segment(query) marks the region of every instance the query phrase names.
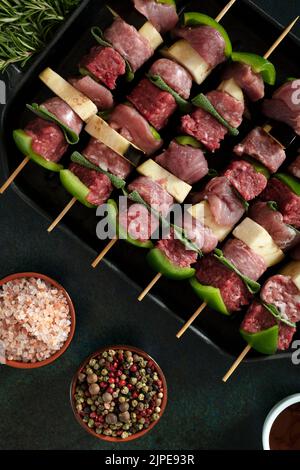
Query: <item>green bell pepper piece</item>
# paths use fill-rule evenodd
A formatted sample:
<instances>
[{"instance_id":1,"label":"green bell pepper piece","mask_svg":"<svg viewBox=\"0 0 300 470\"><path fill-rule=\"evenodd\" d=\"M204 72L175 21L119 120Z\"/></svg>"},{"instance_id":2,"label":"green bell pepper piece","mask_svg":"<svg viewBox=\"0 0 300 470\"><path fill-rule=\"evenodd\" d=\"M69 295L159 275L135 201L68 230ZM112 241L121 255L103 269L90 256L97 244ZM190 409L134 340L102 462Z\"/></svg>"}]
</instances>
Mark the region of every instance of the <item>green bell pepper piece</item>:
<instances>
[{"instance_id":1,"label":"green bell pepper piece","mask_svg":"<svg viewBox=\"0 0 300 470\"><path fill-rule=\"evenodd\" d=\"M231 315L227 308L223 300L220 290L217 288L199 283L195 276L189 280L189 281L194 291L199 298L205 302L206 302L209 307L221 313L227 315Z\"/></svg>"},{"instance_id":2,"label":"green bell pepper piece","mask_svg":"<svg viewBox=\"0 0 300 470\"><path fill-rule=\"evenodd\" d=\"M244 64L250 65L252 69L255 73L260 73L264 81L265 82L270 85L274 85L276 81L276 70L273 64L269 61L263 57L256 54L243 52L233 52L231 57L234 62L240 62Z\"/></svg>"},{"instance_id":3,"label":"green bell pepper piece","mask_svg":"<svg viewBox=\"0 0 300 470\"><path fill-rule=\"evenodd\" d=\"M183 145L188 145L195 148L202 148L202 144L193 137L189 136L178 136L174 138L177 142L179 144L185 146Z\"/></svg>"},{"instance_id":4,"label":"green bell pepper piece","mask_svg":"<svg viewBox=\"0 0 300 470\"><path fill-rule=\"evenodd\" d=\"M270 177L270 173L268 169L257 161L251 158L252 157L243 156L243 159L250 163L256 171L257 172L263 174L268 180Z\"/></svg>"},{"instance_id":5,"label":"green bell pepper piece","mask_svg":"<svg viewBox=\"0 0 300 470\"><path fill-rule=\"evenodd\" d=\"M161 137L159 133L153 126L149 125L150 129L151 132L154 138L159 141L160 139L161 141Z\"/></svg>"},{"instance_id":6,"label":"green bell pepper piece","mask_svg":"<svg viewBox=\"0 0 300 470\"><path fill-rule=\"evenodd\" d=\"M111 225L115 227L115 231L119 239L123 240L137 247L149 249L153 248L153 244L150 240L142 242L131 237L125 229L125 228L118 224L118 207L116 203L113 199L109 199L107 202L108 214L108 218Z\"/></svg>"},{"instance_id":7,"label":"green bell pepper piece","mask_svg":"<svg viewBox=\"0 0 300 470\"><path fill-rule=\"evenodd\" d=\"M166 277L173 280L183 280L192 277L195 273L195 269L186 267L184 268L178 267L171 262L163 253L160 249L154 247L147 255L147 261L154 271L159 272Z\"/></svg>"},{"instance_id":8,"label":"green bell pepper piece","mask_svg":"<svg viewBox=\"0 0 300 470\"><path fill-rule=\"evenodd\" d=\"M176 6L176 1L174 0L156 0L157 3L165 4L174 5Z\"/></svg>"},{"instance_id":9,"label":"green bell pepper piece","mask_svg":"<svg viewBox=\"0 0 300 470\"><path fill-rule=\"evenodd\" d=\"M22 153L22 154L26 156L42 167L50 171L58 172L63 169L63 165L47 160L43 157L32 150L32 138L28 135L22 130L18 129L13 131L13 137L16 144L18 148Z\"/></svg>"},{"instance_id":10,"label":"green bell pepper piece","mask_svg":"<svg viewBox=\"0 0 300 470\"><path fill-rule=\"evenodd\" d=\"M202 93L200 93L200 94L193 98L192 101L193 105L201 108L205 111L210 114L221 124L228 130L230 135L237 136L239 133L238 129L231 126L220 114L212 104L208 98Z\"/></svg>"},{"instance_id":11,"label":"green bell pepper piece","mask_svg":"<svg viewBox=\"0 0 300 470\"><path fill-rule=\"evenodd\" d=\"M243 331L245 330L240 329L240 333L244 340L254 349L262 354L271 355L276 353L278 347L278 343L279 329L278 325L274 325L274 326L265 330L255 333L250 333Z\"/></svg>"},{"instance_id":12,"label":"green bell pepper piece","mask_svg":"<svg viewBox=\"0 0 300 470\"><path fill-rule=\"evenodd\" d=\"M287 186L298 196L300 196L300 184L299 180L292 176L282 173L277 173L277 174L273 176L282 182Z\"/></svg>"},{"instance_id":13,"label":"green bell pepper piece","mask_svg":"<svg viewBox=\"0 0 300 470\"><path fill-rule=\"evenodd\" d=\"M69 170L65 169L60 171L60 179L62 184L66 190L80 202L84 205L89 208L95 208L96 206L88 202L86 199L90 191L88 187L84 185L78 177L73 173Z\"/></svg>"},{"instance_id":14,"label":"green bell pepper piece","mask_svg":"<svg viewBox=\"0 0 300 470\"><path fill-rule=\"evenodd\" d=\"M203 25L209 26L217 30L222 36L225 42L225 48L224 52L226 57L231 57L232 51L232 45L229 37L225 29L219 23L209 16L201 13L195 12L189 12L184 14L184 25L188 26L192 26Z\"/></svg>"}]
</instances>

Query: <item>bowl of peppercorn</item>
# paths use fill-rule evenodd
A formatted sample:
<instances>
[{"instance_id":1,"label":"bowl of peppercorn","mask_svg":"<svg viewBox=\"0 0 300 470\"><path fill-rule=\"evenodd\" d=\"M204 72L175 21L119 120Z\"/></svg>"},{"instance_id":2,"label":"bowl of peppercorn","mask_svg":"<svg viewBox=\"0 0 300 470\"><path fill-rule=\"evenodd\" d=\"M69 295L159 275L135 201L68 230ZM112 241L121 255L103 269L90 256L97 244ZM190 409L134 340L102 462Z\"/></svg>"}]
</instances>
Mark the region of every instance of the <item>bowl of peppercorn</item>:
<instances>
[{"instance_id":1,"label":"bowl of peppercorn","mask_svg":"<svg viewBox=\"0 0 300 470\"><path fill-rule=\"evenodd\" d=\"M80 366L71 383L71 402L73 411L77 420L84 429L93 436L109 442L127 442L142 437L152 429L160 420L165 410L167 402L167 386L165 376L156 362L145 352L140 349L125 345L118 345L103 348L89 356Z\"/></svg>"}]
</instances>

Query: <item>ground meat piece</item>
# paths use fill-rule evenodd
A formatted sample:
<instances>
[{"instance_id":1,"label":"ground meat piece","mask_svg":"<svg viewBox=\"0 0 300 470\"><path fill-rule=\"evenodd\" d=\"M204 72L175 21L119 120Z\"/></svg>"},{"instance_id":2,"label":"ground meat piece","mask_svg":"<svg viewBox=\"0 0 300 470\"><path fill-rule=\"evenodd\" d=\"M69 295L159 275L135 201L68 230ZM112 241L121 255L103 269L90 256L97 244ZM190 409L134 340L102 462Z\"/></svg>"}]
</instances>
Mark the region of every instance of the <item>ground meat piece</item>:
<instances>
[{"instance_id":1,"label":"ground meat piece","mask_svg":"<svg viewBox=\"0 0 300 470\"><path fill-rule=\"evenodd\" d=\"M267 178L261 173L257 172L253 166L246 161L242 160L234 161L227 167L227 169L224 174L224 175L246 201L250 201L254 199L261 194L266 187L268 182Z\"/></svg>"},{"instance_id":2,"label":"ground meat piece","mask_svg":"<svg viewBox=\"0 0 300 470\"><path fill-rule=\"evenodd\" d=\"M289 167L288 169L291 174L296 177L300 179L300 154L295 160Z\"/></svg>"},{"instance_id":3,"label":"ground meat piece","mask_svg":"<svg viewBox=\"0 0 300 470\"><path fill-rule=\"evenodd\" d=\"M271 201L276 201L279 210L283 216L283 220L286 224L290 224L299 230L300 226L300 197L298 196L283 183L276 178L272 178L268 183L267 187L261 195L261 199L266 202Z\"/></svg>"},{"instance_id":4,"label":"ground meat piece","mask_svg":"<svg viewBox=\"0 0 300 470\"><path fill-rule=\"evenodd\" d=\"M185 27L177 28L175 31L176 36L180 37L186 40L198 53L211 68L215 67L226 59L225 54L225 43L224 39L220 33L214 28L209 26L196 26L194 27Z\"/></svg>"},{"instance_id":5,"label":"ground meat piece","mask_svg":"<svg viewBox=\"0 0 300 470\"><path fill-rule=\"evenodd\" d=\"M109 197L113 189L110 179L106 175L96 171L88 169L82 166L72 162L68 169L73 172L82 182L86 186L88 187L90 191L86 199L90 203L96 206L103 204Z\"/></svg>"},{"instance_id":6,"label":"ground meat piece","mask_svg":"<svg viewBox=\"0 0 300 470\"><path fill-rule=\"evenodd\" d=\"M104 170L109 172L119 177L124 179L128 176L132 169L132 165L125 159L116 153L101 142L93 138L91 138L87 146L82 153L90 162L100 167Z\"/></svg>"},{"instance_id":7,"label":"ground meat piece","mask_svg":"<svg viewBox=\"0 0 300 470\"><path fill-rule=\"evenodd\" d=\"M167 239L163 239L158 241L156 247L160 249L169 260L176 266L181 268L185 268L189 267L197 261L198 254L194 251L189 250L183 245L181 241L175 238L172 232Z\"/></svg>"},{"instance_id":8,"label":"ground meat piece","mask_svg":"<svg viewBox=\"0 0 300 470\"><path fill-rule=\"evenodd\" d=\"M186 99L189 99L193 81L191 76L182 66L171 60L162 58L154 62L149 71L150 75L157 75L161 77L165 82L168 85L181 96Z\"/></svg>"},{"instance_id":9,"label":"ground meat piece","mask_svg":"<svg viewBox=\"0 0 300 470\"><path fill-rule=\"evenodd\" d=\"M148 19L159 32L164 33L173 29L176 25L178 21L178 16L176 10L176 5L174 4L160 3L155 0L134 0L134 5L136 9Z\"/></svg>"},{"instance_id":10,"label":"ground meat piece","mask_svg":"<svg viewBox=\"0 0 300 470\"><path fill-rule=\"evenodd\" d=\"M75 113L69 105L58 97L53 97L42 103L41 107L45 108L64 124L71 129L78 135L79 135L81 131L83 126L83 122L79 116Z\"/></svg>"},{"instance_id":11,"label":"ground meat piece","mask_svg":"<svg viewBox=\"0 0 300 470\"><path fill-rule=\"evenodd\" d=\"M222 91L214 90L206 94L206 96L217 111L233 128L238 128L242 122L243 118L244 108L244 103L236 99L227 93Z\"/></svg>"},{"instance_id":12,"label":"ground meat piece","mask_svg":"<svg viewBox=\"0 0 300 470\"><path fill-rule=\"evenodd\" d=\"M216 177L208 182L204 190L199 193L196 198L194 195L194 203L204 200L208 201L213 217L217 224L227 226L234 226L241 218L245 211L245 207L228 180L224 177Z\"/></svg>"},{"instance_id":13,"label":"ground meat piece","mask_svg":"<svg viewBox=\"0 0 300 470\"><path fill-rule=\"evenodd\" d=\"M263 79L260 73L255 73L252 69L250 65L245 64L237 62L233 62L226 68L223 77L224 80L234 79L238 86L243 90L250 100L254 102L259 100L263 98L265 90L264 83Z\"/></svg>"},{"instance_id":14,"label":"ground meat piece","mask_svg":"<svg viewBox=\"0 0 300 470\"><path fill-rule=\"evenodd\" d=\"M263 287L260 294L261 300L266 303L274 305L278 310L283 318L292 322L298 322L300 319L300 291L289 276L275 275L268 279L268 280Z\"/></svg>"},{"instance_id":15,"label":"ground meat piece","mask_svg":"<svg viewBox=\"0 0 300 470\"><path fill-rule=\"evenodd\" d=\"M156 157L155 161L160 165L182 180L191 185L202 179L208 172L208 166L207 161L202 150L198 148L194 148L187 145L179 145L176 141L172 141L167 150L157 157Z\"/></svg>"},{"instance_id":16,"label":"ground meat piece","mask_svg":"<svg viewBox=\"0 0 300 470\"><path fill-rule=\"evenodd\" d=\"M150 239L152 235L158 227L159 223L157 217L152 217L148 210L144 205L135 203L130 203L128 209L122 210L120 207L119 216L119 223L128 233L132 238L138 241L144 242Z\"/></svg>"},{"instance_id":17,"label":"ground meat piece","mask_svg":"<svg viewBox=\"0 0 300 470\"><path fill-rule=\"evenodd\" d=\"M300 240L299 234L291 227L284 223L282 214L278 211L274 210L268 202L257 202L250 208L249 217L250 217L267 231L275 243L280 249L285 250L290 249L297 244Z\"/></svg>"},{"instance_id":18,"label":"ground meat piece","mask_svg":"<svg viewBox=\"0 0 300 470\"><path fill-rule=\"evenodd\" d=\"M154 181L147 177L141 176L132 181L128 186L129 191L137 191L140 195L152 208L160 213L164 217L166 217L170 210L174 202L173 198L158 182Z\"/></svg>"},{"instance_id":19,"label":"ground meat piece","mask_svg":"<svg viewBox=\"0 0 300 470\"><path fill-rule=\"evenodd\" d=\"M278 350L284 350L288 349L292 340L293 336L296 331L296 328L287 325L281 322L278 322L276 319L263 305L256 301L254 301L249 308L241 325L241 329L247 333L255 333L266 330L272 327L279 323Z\"/></svg>"},{"instance_id":20,"label":"ground meat piece","mask_svg":"<svg viewBox=\"0 0 300 470\"><path fill-rule=\"evenodd\" d=\"M90 76L87 76L79 78L71 78L68 80L70 84L90 99L97 106L98 110L102 110L111 109L114 103L112 93L105 87L91 78Z\"/></svg>"},{"instance_id":21,"label":"ground meat piece","mask_svg":"<svg viewBox=\"0 0 300 470\"><path fill-rule=\"evenodd\" d=\"M244 275L255 281L259 279L267 269L267 265L262 257L258 255L252 250L243 242L238 239L234 238L228 240L223 248L223 252L226 258Z\"/></svg>"},{"instance_id":22,"label":"ground meat piece","mask_svg":"<svg viewBox=\"0 0 300 470\"><path fill-rule=\"evenodd\" d=\"M66 151L68 146L63 133L57 124L52 123L40 118L36 118L27 124L24 130L25 133L32 138L31 147L34 152L49 161L58 162Z\"/></svg>"},{"instance_id":23,"label":"ground meat piece","mask_svg":"<svg viewBox=\"0 0 300 470\"><path fill-rule=\"evenodd\" d=\"M91 50L88 55L84 56L80 63L80 67L87 69L94 77L106 85L109 89L113 90L116 86L116 82L119 77L125 74L126 69L126 65L124 60L121 56L117 51L110 47L95 46Z\"/></svg>"},{"instance_id":24,"label":"ground meat piece","mask_svg":"<svg viewBox=\"0 0 300 470\"><path fill-rule=\"evenodd\" d=\"M119 52L124 59L128 61L134 73L137 70L153 55L154 51L149 41L142 36L135 28L127 23L119 17L117 17L111 26L105 30L104 35L105 39L111 44L112 44L115 50Z\"/></svg>"},{"instance_id":25,"label":"ground meat piece","mask_svg":"<svg viewBox=\"0 0 300 470\"><path fill-rule=\"evenodd\" d=\"M219 289L224 302L229 312L235 312L241 310L243 306L248 305L252 297L246 286L239 276L221 263L213 255L209 255L198 261L196 277L201 284L212 286Z\"/></svg>"},{"instance_id":26,"label":"ground meat piece","mask_svg":"<svg viewBox=\"0 0 300 470\"><path fill-rule=\"evenodd\" d=\"M259 161L269 169L273 173L277 171L282 164L286 158L285 152L280 145L276 142L261 128L257 127L250 132L243 141L234 147L234 151L236 155L241 156L246 155L250 156Z\"/></svg>"},{"instance_id":27,"label":"ground meat piece","mask_svg":"<svg viewBox=\"0 0 300 470\"><path fill-rule=\"evenodd\" d=\"M198 108L190 115L186 115L181 118L181 130L185 133L194 137L212 152L220 148L220 143L228 132L228 130L214 118L208 113L200 108Z\"/></svg>"},{"instance_id":28,"label":"ground meat piece","mask_svg":"<svg viewBox=\"0 0 300 470\"><path fill-rule=\"evenodd\" d=\"M177 105L173 96L169 93L161 90L150 82L148 79L142 79L127 98L155 129L159 130L167 125L169 117L175 112Z\"/></svg>"}]
</instances>

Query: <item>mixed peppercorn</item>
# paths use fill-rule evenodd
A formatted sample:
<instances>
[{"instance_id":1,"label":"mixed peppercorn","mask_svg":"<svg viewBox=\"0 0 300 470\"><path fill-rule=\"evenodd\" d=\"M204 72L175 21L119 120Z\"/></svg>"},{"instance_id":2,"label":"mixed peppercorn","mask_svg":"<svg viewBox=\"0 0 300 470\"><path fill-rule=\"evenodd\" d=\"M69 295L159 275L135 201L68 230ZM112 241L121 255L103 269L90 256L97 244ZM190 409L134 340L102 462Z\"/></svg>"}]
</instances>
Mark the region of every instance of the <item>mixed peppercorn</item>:
<instances>
[{"instance_id":1,"label":"mixed peppercorn","mask_svg":"<svg viewBox=\"0 0 300 470\"><path fill-rule=\"evenodd\" d=\"M124 439L145 429L160 418L164 392L163 383L154 362L128 350L108 350L89 360L88 364L78 374L74 397L75 406L78 414L86 425L97 434Z\"/></svg>"}]
</instances>

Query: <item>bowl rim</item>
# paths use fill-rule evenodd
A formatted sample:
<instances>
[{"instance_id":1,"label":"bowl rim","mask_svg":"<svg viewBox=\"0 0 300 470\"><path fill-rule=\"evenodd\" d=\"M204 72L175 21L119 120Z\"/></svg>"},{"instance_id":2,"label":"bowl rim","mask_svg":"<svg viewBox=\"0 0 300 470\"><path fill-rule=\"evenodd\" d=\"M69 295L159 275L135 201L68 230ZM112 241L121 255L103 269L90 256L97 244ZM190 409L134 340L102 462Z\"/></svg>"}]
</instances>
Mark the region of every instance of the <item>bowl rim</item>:
<instances>
[{"instance_id":1,"label":"bowl rim","mask_svg":"<svg viewBox=\"0 0 300 470\"><path fill-rule=\"evenodd\" d=\"M271 409L266 418L264 422L262 434L262 444L264 450L270 450L270 444L269 440L270 434L271 429L277 417L287 408L292 405L300 402L300 393L296 393L287 397L283 399L279 402Z\"/></svg>"},{"instance_id":2,"label":"bowl rim","mask_svg":"<svg viewBox=\"0 0 300 470\"><path fill-rule=\"evenodd\" d=\"M31 277L43 280L60 290L61 290L67 301L69 307L69 311L71 322L70 332L68 337L61 349L54 354L46 360L40 361L33 363L29 363L18 361L10 360L6 360L4 364L10 367L20 369L35 369L43 367L48 365L52 363L62 356L68 348L74 336L76 325L76 317L75 308L72 300L70 296L66 290L62 285L52 278L44 274L39 273L35 272L21 272L8 275L0 280L0 287L5 284L11 281L22 278L29 278Z\"/></svg>"},{"instance_id":3,"label":"bowl rim","mask_svg":"<svg viewBox=\"0 0 300 470\"><path fill-rule=\"evenodd\" d=\"M168 390L166 378L162 370L154 358L142 349L129 345L120 344L116 345L109 345L101 348L88 356L80 365L72 379L70 387L70 400L72 409L75 417L84 430L94 437L106 442L118 443L129 442L141 438L153 429L161 419L167 406L168 398ZM160 416L159 419L151 423L148 428L138 432L124 439L117 437L107 436L98 434L87 426L80 417L76 409L75 404L73 399L78 375L85 366L91 359L105 351L110 349L117 350L128 350L134 353L136 353L153 362L160 378L162 380L164 392L164 396L162 400Z\"/></svg>"}]
</instances>

